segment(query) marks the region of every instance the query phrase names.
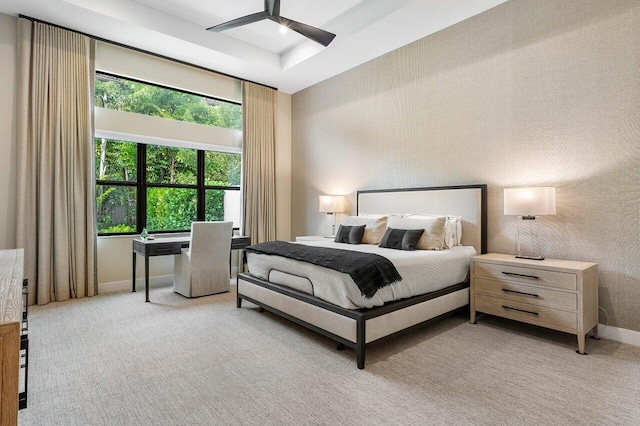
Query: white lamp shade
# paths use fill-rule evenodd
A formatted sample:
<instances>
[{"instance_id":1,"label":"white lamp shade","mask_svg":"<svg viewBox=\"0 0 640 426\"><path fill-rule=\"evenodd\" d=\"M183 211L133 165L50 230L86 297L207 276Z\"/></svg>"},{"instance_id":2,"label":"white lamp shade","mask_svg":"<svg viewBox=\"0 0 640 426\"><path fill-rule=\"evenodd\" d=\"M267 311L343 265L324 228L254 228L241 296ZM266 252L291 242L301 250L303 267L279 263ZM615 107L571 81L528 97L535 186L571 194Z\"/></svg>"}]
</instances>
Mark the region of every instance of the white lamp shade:
<instances>
[{"instance_id":1,"label":"white lamp shade","mask_svg":"<svg viewBox=\"0 0 640 426\"><path fill-rule=\"evenodd\" d=\"M323 195L319 197L319 211L322 212L333 213L344 212L344 196L339 196Z\"/></svg>"},{"instance_id":2,"label":"white lamp shade","mask_svg":"<svg viewBox=\"0 0 640 426\"><path fill-rule=\"evenodd\" d=\"M556 205L555 188L551 187L531 187L527 188L512 188L504 189L504 215L529 216L552 215L556 215Z\"/></svg>"}]
</instances>

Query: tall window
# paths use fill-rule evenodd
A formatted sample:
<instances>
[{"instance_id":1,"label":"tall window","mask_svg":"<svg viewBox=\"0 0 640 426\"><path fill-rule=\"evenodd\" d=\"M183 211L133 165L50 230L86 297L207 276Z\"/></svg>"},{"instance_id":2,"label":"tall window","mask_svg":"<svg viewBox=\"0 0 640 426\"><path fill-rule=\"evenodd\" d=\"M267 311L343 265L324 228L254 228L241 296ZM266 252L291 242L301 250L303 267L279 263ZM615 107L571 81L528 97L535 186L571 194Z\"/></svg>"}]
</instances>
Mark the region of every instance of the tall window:
<instances>
[{"instance_id":1,"label":"tall window","mask_svg":"<svg viewBox=\"0 0 640 426\"><path fill-rule=\"evenodd\" d=\"M99 235L128 234L140 233L144 227L153 232L189 231L192 220L232 220L235 228L239 226L240 214L240 182L241 158L240 154L137 143L128 141L96 138L95 143L96 167L96 192ZM241 128L242 119L240 106L191 94L105 75L99 73L96 77L96 105L106 108L235 129Z\"/></svg>"}]
</instances>

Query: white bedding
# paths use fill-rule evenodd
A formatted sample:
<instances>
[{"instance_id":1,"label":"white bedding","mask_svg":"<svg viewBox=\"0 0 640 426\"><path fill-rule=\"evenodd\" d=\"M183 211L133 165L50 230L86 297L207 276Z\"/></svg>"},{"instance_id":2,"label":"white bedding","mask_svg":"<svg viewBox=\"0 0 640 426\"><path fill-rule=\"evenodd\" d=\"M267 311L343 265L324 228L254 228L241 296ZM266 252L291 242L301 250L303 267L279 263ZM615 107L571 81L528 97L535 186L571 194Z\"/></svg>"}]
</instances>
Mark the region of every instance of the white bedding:
<instances>
[{"instance_id":1,"label":"white bedding","mask_svg":"<svg viewBox=\"0 0 640 426\"><path fill-rule=\"evenodd\" d=\"M365 298L351 277L347 274L308 263L282 257L251 253L246 254L250 274L262 279L292 287L339 306L349 309L369 308L389 302L435 291L465 281L469 272L470 258L478 253L472 246L459 246L439 251L426 250L406 251L382 248L367 244L355 245L341 244L327 240L302 242L297 244L345 249L382 255L392 262L402 277L402 281L382 288L370 299Z\"/></svg>"}]
</instances>

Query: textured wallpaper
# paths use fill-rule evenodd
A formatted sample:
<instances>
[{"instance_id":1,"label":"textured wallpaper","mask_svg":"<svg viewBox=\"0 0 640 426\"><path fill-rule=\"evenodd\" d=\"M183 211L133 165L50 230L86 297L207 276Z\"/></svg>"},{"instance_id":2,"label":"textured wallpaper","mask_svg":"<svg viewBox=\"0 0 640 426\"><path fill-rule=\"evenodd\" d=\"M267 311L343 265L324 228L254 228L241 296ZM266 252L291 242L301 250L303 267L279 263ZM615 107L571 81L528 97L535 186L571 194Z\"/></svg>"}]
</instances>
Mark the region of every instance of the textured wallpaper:
<instances>
[{"instance_id":1,"label":"textured wallpaper","mask_svg":"<svg viewBox=\"0 0 640 426\"><path fill-rule=\"evenodd\" d=\"M515 253L518 227L528 242L529 231L518 218L503 216L503 188L517 186L553 186L557 188L557 214L536 221L544 256L599 263L601 307L600 322L640 332L640 48L640 0L513 0L293 95L292 104L292 235L323 234L326 216L318 211L318 194L347 194L351 213L355 213L355 190L366 189L488 183L488 251Z\"/></svg>"}]
</instances>

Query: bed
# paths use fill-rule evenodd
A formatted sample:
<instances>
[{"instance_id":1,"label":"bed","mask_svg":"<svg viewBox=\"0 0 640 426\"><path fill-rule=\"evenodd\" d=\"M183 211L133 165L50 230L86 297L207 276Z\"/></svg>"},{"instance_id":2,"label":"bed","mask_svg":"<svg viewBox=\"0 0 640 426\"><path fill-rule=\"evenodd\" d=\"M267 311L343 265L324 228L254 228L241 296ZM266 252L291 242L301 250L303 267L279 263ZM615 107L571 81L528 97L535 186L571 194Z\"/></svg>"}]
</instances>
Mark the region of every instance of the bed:
<instances>
[{"instance_id":1,"label":"bed","mask_svg":"<svg viewBox=\"0 0 640 426\"><path fill-rule=\"evenodd\" d=\"M358 369L364 369L366 345L421 324L436 317L469 305L468 268L461 273L459 266L445 279L438 278L445 273L437 273L420 285L430 290L424 294L412 295L411 284L408 290L394 290L392 285L379 290L393 295L383 297L358 300L354 291L332 291L339 295L327 295L332 292L320 289L341 273L310 265L322 271L314 275L298 264L296 269L284 264L291 259L282 260L274 256L276 264L262 262L255 256L249 263L249 273L237 274L237 307L240 308L244 300L324 335L336 341L340 350L346 347L355 349ZM462 228L462 246L427 254L437 257L436 265L446 265L441 259L448 257L455 259L466 258L466 265L473 254L486 253L486 185L457 186L380 190L365 190L357 192L357 215L376 214L398 214L435 213L461 217ZM390 259L396 266L399 272L407 274L405 265L414 262L411 257L421 254L398 253L395 258ZM310 245L333 246L333 242L309 242ZM359 250L374 251L378 248L362 245ZM443 272L439 266L434 270Z\"/></svg>"}]
</instances>

